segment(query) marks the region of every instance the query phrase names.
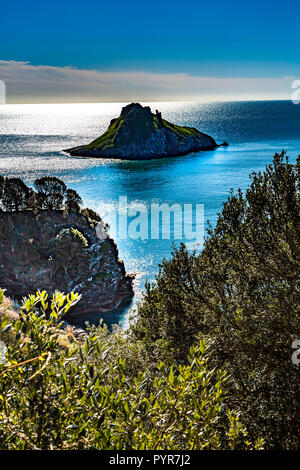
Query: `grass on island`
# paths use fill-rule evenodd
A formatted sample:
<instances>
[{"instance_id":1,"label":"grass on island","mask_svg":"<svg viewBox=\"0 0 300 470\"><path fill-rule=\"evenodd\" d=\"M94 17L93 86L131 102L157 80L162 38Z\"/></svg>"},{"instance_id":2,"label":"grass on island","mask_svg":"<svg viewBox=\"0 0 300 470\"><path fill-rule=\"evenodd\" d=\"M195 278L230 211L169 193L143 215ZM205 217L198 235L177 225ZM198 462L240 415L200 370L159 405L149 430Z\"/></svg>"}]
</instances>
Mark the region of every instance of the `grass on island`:
<instances>
[{"instance_id":1,"label":"grass on island","mask_svg":"<svg viewBox=\"0 0 300 470\"><path fill-rule=\"evenodd\" d=\"M88 148L101 148L104 150L114 147L114 143L120 129L124 121L124 117L119 117L110 125L106 132L86 146Z\"/></svg>"},{"instance_id":2,"label":"grass on island","mask_svg":"<svg viewBox=\"0 0 300 470\"><path fill-rule=\"evenodd\" d=\"M130 139L124 138L120 138L119 132L125 121L124 117L122 116L114 120L109 127L106 132L86 146L87 149L92 149L101 148L103 151L114 147L117 145L126 145L130 143ZM145 140L154 132L159 129L159 125L157 117L152 114L152 120L142 122L135 128L131 128L132 131L140 141ZM177 137L182 139L193 136L194 138L204 134L197 130L196 128L180 126L173 124L163 119L162 122L164 128L176 134Z\"/></svg>"}]
</instances>

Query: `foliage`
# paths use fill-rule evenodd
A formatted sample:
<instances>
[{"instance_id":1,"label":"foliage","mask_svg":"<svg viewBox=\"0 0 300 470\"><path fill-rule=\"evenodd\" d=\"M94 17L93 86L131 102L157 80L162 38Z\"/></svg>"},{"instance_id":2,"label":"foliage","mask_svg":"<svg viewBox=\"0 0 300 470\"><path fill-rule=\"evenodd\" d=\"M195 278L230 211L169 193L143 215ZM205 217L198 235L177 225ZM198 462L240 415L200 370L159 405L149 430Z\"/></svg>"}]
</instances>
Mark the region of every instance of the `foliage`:
<instances>
[{"instance_id":1,"label":"foliage","mask_svg":"<svg viewBox=\"0 0 300 470\"><path fill-rule=\"evenodd\" d=\"M93 141L88 145L87 144L87 148L98 148L107 149L113 147L114 147L116 138L117 138L118 134L118 133L124 122L124 117L120 117L112 121L107 131L102 135Z\"/></svg>"},{"instance_id":2,"label":"foliage","mask_svg":"<svg viewBox=\"0 0 300 470\"><path fill-rule=\"evenodd\" d=\"M81 206L83 202L80 196L75 190L71 189L67 189L66 194L66 199L65 206L68 212L80 212L80 206Z\"/></svg>"},{"instance_id":3,"label":"foliage","mask_svg":"<svg viewBox=\"0 0 300 470\"><path fill-rule=\"evenodd\" d=\"M172 259L163 261L155 284L146 286L146 293L138 309L138 315L128 332L116 327L110 335L105 327L88 327L84 343L74 336L72 342L62 341L61 317L80 297L56 293L50 302L43 291L25 300L18 320L5 318L2 322L0 337L8 344L7 363L0 366L0 449L156 449L243 449L248 448L299 449L300 429L299 372L291 360L293 340L300 337L299 305L300 219L299 203L300 159L292 166L283 153L275 155L273 162L264 172L251 174L251 184L244 194L240 191L231 194L220 215L215 229L210 228L202 254L189 253L183 245L174 249ZM72 261L86 251L88 241L77 229L65 229L58 234L54 244L66 270L72 269ZM76 254L69 252L70 239L75 240ZM97 215L91 211L85 215L92 224Z\"/></svg>"},{"instance_id":4,"label":"foliage","mask_svg":"<svg viewBox=\"0 0 300 470\"><path fill-rule=\"evenodd\" d=\"M125 358L119 357L117 349L120 340L106 342L106 334L101 327L91 330L83 343L76 341L66 349L59 345L59 335L62 316L80 299L75 293L69 296L56 292L50 302L45 292L39 292L24 300L20 313L20 319L14 322L2 321L1 334L10 329L11 339L7 346L6 364L0 365L0 449L167 449L190 449L251 448L245 428L239 421L238 415L228 409L223 391L223 386L228 377L225 371L208 369L204 343L191 349L188 365L173 368L162 362L155 367L155 374L128 369ZM253 447L260 448L263 442L259 439ZM50 308L50 317L45 315Z\"/></svg>"},{"instance_id":5,"label":"foliage","mask_svg":"<svg viewBox=\"0 0 300 470\"><path fill-rule=\"evenodd\" d=\"M191 127L182 126L176 125L167 121L163 119L162 122L164 127L171 131L171 132L184 139L185 138L193 136L193 137L197 137L205 135L201 132L195 128Z\"/></svg>"},{"instance_id":6,"label":"foliage","mask_svg":"<svg viewBox=\"0 0 300 470\"><path fill-rule=\"evenodd\" d=\"M35 180L34 185L37 192L37 201L39 209L59 210L62 208L63 202L66 192L66 186L64 182L55 177L44 177Z\"/></svg>"},{"instance_id":7,"label":"foliage","mask_svg":"<svg viewBox=\"0 0 300 470\"><path fill-rule=\"evenodd\" d=\"M69 242L70 244L70 240L77 242L82 248L87 248L88 246L88 241L84 235L77 229L72 228L68 228L66 229L62 229L56 237L56 240L59 242L68 244ZM67 244L66 247L68 246Z\"/></svg>"},{"instance_id":8,"label":"foliage","mask_svg":"<svg viewBox=\"0 0 300 470\"><path fill-rule=\"evenodd\" d=\"M134 330L136 337L143 340L149 353L156 357L163 355L178 363L185 363L189 347L201 337L209 340L209 362L211 366L225 367L232 377L226 386L229 393L231 406L239 411L252 437L262 434L266 441L266 446L273 449L295 449L300 447L300 431L299 372L291 362L292 340L300 338L300 285L299 281L300 243L300 200L299 195L300 159L292 166L282 153L275 155L273 162L263 173L252 173L250 186L244 194L240 191L231 194L224 206L214 230L210 229L202 254L188 253L184 246L174 249L172 259L161 264L156 286L147 286L145 297L139 308L137 321Z\"/></svg>"},{"instance_id":9,"label":"foliage","mask_svg":"<svg viewBox=\"0 0 300 470\"><path fill-rule=\"evenodd\" d=\"M90 223L95 222L99 222L102 220L99 214L97 213L93 210L89 208L85 208L81 210L81 214L88 218Z\"/></svg>"},{"instance_id":10,"label":"foliage","mask_svg":"<svg viewBox=\"0 0 300 470\"><path fill-rule=\"evenodd\" d=\"M52 251L53 260L57 267L57 269L63 268L67 277L69 273L74 267L77 271L81 263L87 264L89 261L89 257L86 248L89 246L87 238L77 229L73 228L67 228L60 231L52 242L50 247Z\"/></svg>"},{"instance_id":11,"label":"foliage","mask_svg":"<svg viewBox=\"0 0 300 470\"><path fill-rule=\"evenodd\" d=\"M9 212L29 210L37 211L42 210L65 210L69 212L80 212L80 207L82 204L82 199L75 190L67 188L64 182L55 177L45 177L35 180L34 185L37 192L30 188L19 178L6 178L0 175L0 209Z\"/></svg>"},{"instance_id":12,"label":"foliage","mask_svg":"<svg viewBox=\"0 0 300 470\"><path fill-rule=\"evenodd\" d=\"M4 180L4 185L2 179L2 191L0 189L0 196L2 192L2 203L4 209L8 211L19 211L23 210L27 208L31 192L30 190L22 180L18 178L8 178Z\"/></svg>"}]
</instances>

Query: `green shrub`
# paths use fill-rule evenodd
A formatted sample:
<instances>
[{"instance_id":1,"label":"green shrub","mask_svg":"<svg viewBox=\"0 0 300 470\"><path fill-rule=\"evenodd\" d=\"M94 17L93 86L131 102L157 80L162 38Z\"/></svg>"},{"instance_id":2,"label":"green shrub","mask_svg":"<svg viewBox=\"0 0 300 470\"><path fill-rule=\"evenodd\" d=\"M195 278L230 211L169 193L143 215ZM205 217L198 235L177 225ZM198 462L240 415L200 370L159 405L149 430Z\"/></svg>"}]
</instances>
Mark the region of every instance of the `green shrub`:
<instances>
[{"instance_id":1,"label":"green shrub","mask_svg":"<svg viewBox=\"0 0 300 470\"><path fill-rule=\"evenodd\" d=\"M227 369L232 378L226 385L232 407L241 412L242 418L253 438L262 434L266 441L266 446L273 449L296 449L300 447L300 431L299 370L291 363L292 341L300 338L300 200L299 193L300 171L300 158L294 166L287 161L283 153L275 155L273 163L263 173L251 174L251 185L244 194L240 191L231 194L224 206L214 230L210 229L202 254L188 253L183 245L174 251L170 261L162 261L156 284L147 288L145 297L139 308L137 320L134 330L136 337L143 340L148 353L157 357L162 354L178 363L185 363L189 349L200 337L209 340L210 365Z\"/></svg>"},{"instance_id":2,"label":"green shrub","mask_svg":"<svg viewBox=\"0 0 300 470\"><path fill-rule=\"evenodd\" d=\"M102 220L98 213L97 213L93 210L89 208L85 208L81 210L81 214L85 216L89 221L91 223L97 222L101 222Z\"/></svg>"},{"instance_id":3,"label":"green shrub","mask_svg":"<svg viewBox=\"0 0 300 470\"><path fill-rule=\"evenodd\" d=\"M76 341L68 347L61 347L59 342L61 317L79 300L78 295L55 293L50 302L45 292L39 292L24 300L19 320L9 323L8 319L2 321L1 332L11 331L5 364L0 365L0 449L198 449L251 448L245 428L239 421L238 415L228 409L222 387L228 378L226 371L208 369L204 343L191 349L188 366L172 367L162 362L155 369L155 373L138 372L136 368L128 368L125 360L118 353L118 346L126 341L125 337L107 340L105 328L92 328L83 343ZM261 440L255 443L254 447L259 448L263 445ZM50 309L51 313L48 319L44 313Z\"/></svg>"}]
</instances>

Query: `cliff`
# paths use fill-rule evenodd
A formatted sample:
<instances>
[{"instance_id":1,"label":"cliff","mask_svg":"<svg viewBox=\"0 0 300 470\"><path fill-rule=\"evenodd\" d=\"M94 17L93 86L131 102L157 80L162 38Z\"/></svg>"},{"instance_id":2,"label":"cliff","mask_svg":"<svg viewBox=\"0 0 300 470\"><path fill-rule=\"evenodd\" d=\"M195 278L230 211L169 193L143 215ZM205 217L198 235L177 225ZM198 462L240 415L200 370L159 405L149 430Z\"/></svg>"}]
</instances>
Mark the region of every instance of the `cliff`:
<instances>
[{"instance_id":1,"label":"cliff","mask_svg":"<svg viewBox=\"0 0 300 470\"><path fill-rule=\"evenodd\" d=\"M37 213L29 211L6 213L0 213L0 286L6 290L6 294L12 298L19 299L38 290L45 290L51 294L56 290L67 292L74 291L82 294L82 298L72 310L68 316L68 321L76 324L78 320L93 313L107 313L123 306L131 300L133 294L132 283L132 278L126 274L123 262L118 259L118 250L113 240L109 238L99 239L96 232L96 228L87 217L80 213L57 210L44 210Z\"/></svg>"},{"instance_id":2,"label":"cliff","mask_svg":"<svg viewBox=\"0 0 300 470\"><path fill-rule=\"evenodd\" d=\"M165 120L157 110L154 115L151 111L150 107L144 107L138 103L133 103L123 108L119 117L111 121L108 130L102 135L89 144L64 150L72 156L78 156L104 158L112 158L134 160L138 160L160 158L183 155L196 151L213 149L218 146L213 138L208 135L201 132L195 128L178 126Z\"/></svg>"}]
</instances>

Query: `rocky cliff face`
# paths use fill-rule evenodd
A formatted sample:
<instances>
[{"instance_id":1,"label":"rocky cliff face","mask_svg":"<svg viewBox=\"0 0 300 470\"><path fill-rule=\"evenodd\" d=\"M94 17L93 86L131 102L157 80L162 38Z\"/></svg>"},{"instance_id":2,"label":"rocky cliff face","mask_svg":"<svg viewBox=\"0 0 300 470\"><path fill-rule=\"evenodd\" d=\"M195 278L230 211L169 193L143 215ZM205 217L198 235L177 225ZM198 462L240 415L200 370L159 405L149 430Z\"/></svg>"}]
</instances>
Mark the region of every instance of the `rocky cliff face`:
<instances>
[{"instance_id":1,"label":"rocky cliff face","mask_svg":"<svg viewBox=\"0 0 300 470\"><path fill-rule=\"evenodd\" d=\"M24 211L19 213L0 213L0 286L5 289L8 296L19 299L38 290L45 290L50 293L59 290L65 292L75 291L82 294L82 298L69 314L68 320L73 323L83 323L81 319L95 313L103 314L122 307L131 300L133 294L132 283L132 277L126 275L123 262L118 259L118 250L113 240L109 238L99 239L96 232L96 227L92 225L86 217L79 213L66 213L62 211L41 211L35 215L32 211ZM62 245L58 234L74 229L82 234L87 244L83 246L72 240L67 246Z\"/></svg>"},{"instance_id":2,"label":"rocky cliff face","mask_svg":"<svg viewBox=\"0 0 300 470\"><path fill-rule=\"evenodd\" d=\"M144 107L137 103L133 103L123 108L119 117L112 120L108 129L104 134L89 144L65 150L68 153L73 156L80 156L104 158L112 158L136 160L159 158L182 155L196 151L213 149L217 147L215 140L208 135L201 132L194 128L178 126L164 120L158 111L154 114L151 112L150 107Z\"/></svg>"}]
</instances>

